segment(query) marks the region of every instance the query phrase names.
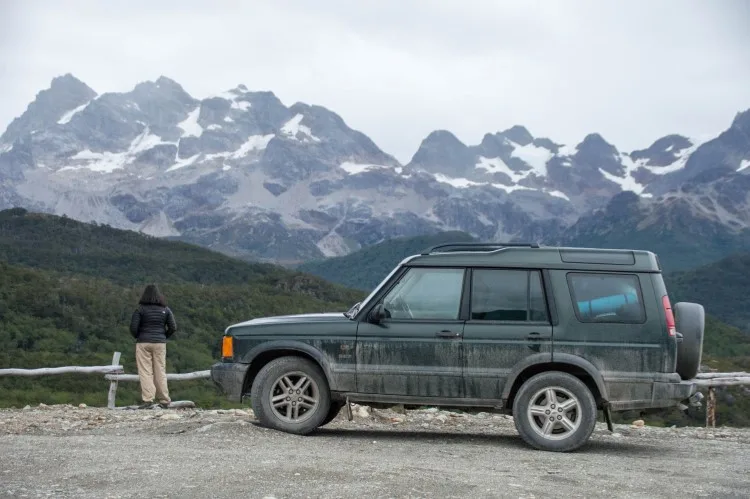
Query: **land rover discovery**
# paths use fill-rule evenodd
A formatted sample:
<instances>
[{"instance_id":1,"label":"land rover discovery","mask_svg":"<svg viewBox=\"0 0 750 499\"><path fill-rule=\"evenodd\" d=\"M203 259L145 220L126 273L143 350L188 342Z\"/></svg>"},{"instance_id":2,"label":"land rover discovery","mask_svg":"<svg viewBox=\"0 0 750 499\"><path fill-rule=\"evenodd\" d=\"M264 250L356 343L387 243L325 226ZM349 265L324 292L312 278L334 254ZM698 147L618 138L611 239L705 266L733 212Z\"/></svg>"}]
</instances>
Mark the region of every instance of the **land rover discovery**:
<instances>
[{"instance_id":1,"label":"land rover discovery","mask_svg":"<svg viewBox=\"0 0 750 499\"><path fill-rule=\"evenodd\" d=\"M304 435L331 421L348 402L440 406L488 409L511 413L522 440L539 450L571 451L588 442L601 409L611 431L611 411L666 408L689 402L696 392L695 378L700 364L705 320L703 306L689 302L671 305L657 256L649 251L551 247L530 244L460 243L438 245L401 261L365 299L344 312L258 318L227 327L222 340L222 359L211 367L211 377L230 400L241 401L248 396L260 424L283 431Z\"/></svg>"}]
</instances>

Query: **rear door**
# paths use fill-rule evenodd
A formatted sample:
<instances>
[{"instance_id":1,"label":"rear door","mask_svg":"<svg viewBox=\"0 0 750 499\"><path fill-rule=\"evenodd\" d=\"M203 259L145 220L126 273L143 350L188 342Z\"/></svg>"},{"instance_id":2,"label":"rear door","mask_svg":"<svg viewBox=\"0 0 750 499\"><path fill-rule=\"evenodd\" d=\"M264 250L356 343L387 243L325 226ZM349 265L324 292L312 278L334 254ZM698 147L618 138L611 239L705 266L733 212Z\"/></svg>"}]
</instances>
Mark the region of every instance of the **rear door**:
<instances>
[{"instance_id":1,"label":"rear door","mask_svg":"<svg viewBox=\"0 0 750 499\"><path fill-rule=\"evenodd\" d=\"M377 324L361 321L358 327L356 351L357 391L362 393L427 397L462 397L462 356L461 341L463 333L463 321L459 318L466 272L465 268L429 268L415 267L408 269L374 306L382 303L388 317Z\"/></svg>"},{"instance_id":2,"label":"rear door","mask_svg":"<svg viewBox=\"0 0 750 499\"><path fill-rule=\"evenodd\" d=\"M464 326L464 390L467 398L499 399L511 370L530 356L536 356L538 362L551 362L552 348L552 327L543 290L541 272L537 270L476 268L472 270L469 318Z\"/></svg>"}]
</instances>

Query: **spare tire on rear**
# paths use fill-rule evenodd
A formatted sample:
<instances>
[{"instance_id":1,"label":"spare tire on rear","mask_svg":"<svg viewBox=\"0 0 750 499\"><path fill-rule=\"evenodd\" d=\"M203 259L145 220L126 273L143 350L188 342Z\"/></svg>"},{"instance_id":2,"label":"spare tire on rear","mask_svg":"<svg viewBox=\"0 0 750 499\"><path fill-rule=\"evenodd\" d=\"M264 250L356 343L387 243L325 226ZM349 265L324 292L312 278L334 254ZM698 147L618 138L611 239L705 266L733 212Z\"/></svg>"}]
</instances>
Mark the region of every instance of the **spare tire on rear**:
<instances>
[{"instance_id":1,"label":"spare tire on rear","mask_svg":"<svg viewBox=\"0 0 750 499\"><path fill-rule=\"evenodd\" d=\"M680 302L674 306L676 329L683 337L682 342L678 343L677 356L677 366L676 371L684 381L692 379L698 374L701 361L705 324L705 314L704 307L700 304L685 302Z\"/></svg>"}]
</instances>

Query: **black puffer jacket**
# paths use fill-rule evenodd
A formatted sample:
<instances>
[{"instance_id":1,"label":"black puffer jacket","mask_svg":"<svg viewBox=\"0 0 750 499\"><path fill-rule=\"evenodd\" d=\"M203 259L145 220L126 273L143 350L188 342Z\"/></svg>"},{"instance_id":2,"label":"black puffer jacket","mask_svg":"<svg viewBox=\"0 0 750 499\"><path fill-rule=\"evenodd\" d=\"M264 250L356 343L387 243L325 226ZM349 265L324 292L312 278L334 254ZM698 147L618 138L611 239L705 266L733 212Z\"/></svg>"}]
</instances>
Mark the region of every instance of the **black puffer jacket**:
<instances>
[{"instance_id":1,"label":"black puffer jacket","mask_svg":"<svg viewBox=\"0 0 750 499\"><path fill-rule=\"evenodd\" d=\"M131 319L130 330L131 334L136 338L138 343L164 343L175 333L177 328L175 319L173 313L168 307L164 307L157 305L140 305L134 312Z\"/></svg>"}]
</instances>

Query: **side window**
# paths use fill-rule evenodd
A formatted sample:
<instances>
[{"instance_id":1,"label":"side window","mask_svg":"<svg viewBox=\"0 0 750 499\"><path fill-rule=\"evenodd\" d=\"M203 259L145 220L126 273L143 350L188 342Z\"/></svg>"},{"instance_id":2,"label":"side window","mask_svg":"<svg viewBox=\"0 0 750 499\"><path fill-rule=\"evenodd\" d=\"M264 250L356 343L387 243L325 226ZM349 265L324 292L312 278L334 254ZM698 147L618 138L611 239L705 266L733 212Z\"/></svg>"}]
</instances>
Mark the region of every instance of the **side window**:
<instances>
[{"instance_id":1,"label":"side window","mask_svg":"<svg viewBox=\"0 0 750 499\"><path fill-rule=\"evenodd\" d=\"M636 275L569 273L568 280L576 314L580 322L640 323L645 322L646 316L642 301L642 296L639 279Z\"/></svg>"},{"instance_id":2,"label":"side window","mask_svg":"<svg viewBox=\"0 0 750 499\"><path fill-rule=\"evenodd\" d=\"M506 321L548 321L546 303L542 289L540 273L536 271L487 269L474 269L472 281L471 314L471 320Z\"/></svg>"},{"instance_id":3,"label":"side window","mask_svg":"<svg viewBox=\"0 0 750 499\"><path fill-rule=\"evenodd\" d=\"M394 319L457 320L459 315L464 275L464 269L442 268L410 268L407 272L386 296L383 301L386 316Z\"/></svg>"}]
</instances>

